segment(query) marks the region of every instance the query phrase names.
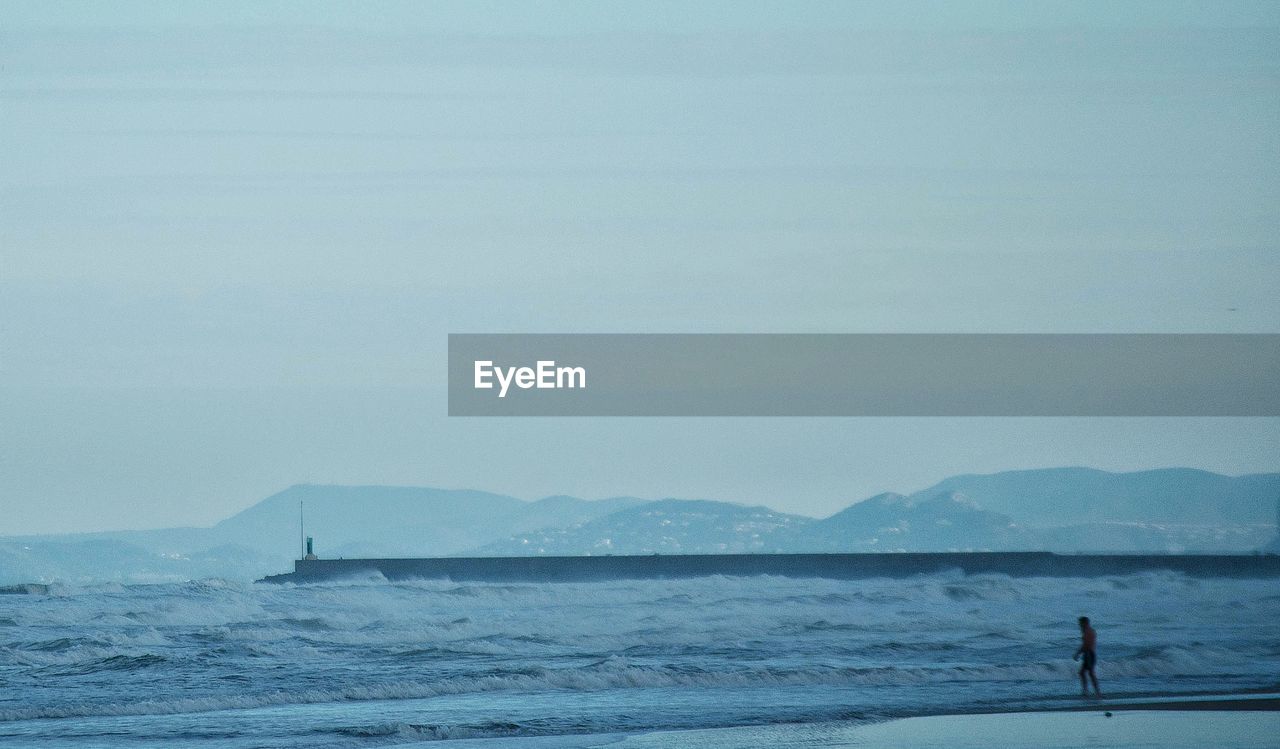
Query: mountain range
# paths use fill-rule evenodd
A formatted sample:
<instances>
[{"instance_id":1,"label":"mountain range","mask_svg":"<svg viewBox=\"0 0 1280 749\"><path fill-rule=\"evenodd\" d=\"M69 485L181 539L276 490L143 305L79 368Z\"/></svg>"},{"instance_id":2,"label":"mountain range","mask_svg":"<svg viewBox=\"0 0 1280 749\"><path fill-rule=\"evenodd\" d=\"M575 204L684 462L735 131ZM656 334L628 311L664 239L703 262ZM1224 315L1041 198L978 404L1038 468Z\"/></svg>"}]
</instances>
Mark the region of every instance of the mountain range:
<instances>
[{"instance_id":1,"label":"mountain range","mask_svg":"<svg viewBox=\"0 0 1280 749\"><path fill-rule=\"evenodd\" d=\"M0 538L0 583L107 580L150 581L219 577L248 579L288 568L300 550L300 510L322 556L572 555L781 552L1027 550L1119 552L1249 552L1280 549L1275 523L1280 504L1280 473L1232 477L1183 467L1119 474L1084 468L1053 468L952 477L911 495L884 493L855 503L830 517L820 519L726 501L621 497L593 500L558 495L533 501L482 491L412 487L296 485L265 499L211 527Z\"/></svg>"}]
</instances>

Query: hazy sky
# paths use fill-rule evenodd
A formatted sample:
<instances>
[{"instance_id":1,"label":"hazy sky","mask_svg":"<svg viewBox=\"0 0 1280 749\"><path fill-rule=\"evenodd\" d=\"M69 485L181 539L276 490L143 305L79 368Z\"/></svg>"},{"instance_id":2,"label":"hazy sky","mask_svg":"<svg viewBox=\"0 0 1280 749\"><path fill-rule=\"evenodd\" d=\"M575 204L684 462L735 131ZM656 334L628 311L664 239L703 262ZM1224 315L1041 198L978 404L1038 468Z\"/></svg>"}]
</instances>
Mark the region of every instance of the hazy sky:
<instances>
[{"instance_id":1,"label":"hazy sky","mask_svg":"<svg viewBox=\"0 0 1280 749\"><path fill-rule=\"evenodd\" d=\"M1066 464L1129 469L1178 464L1236 473L1280 469L1280 419L965 419L450 420L443 415L447 332L1280 332L1280 3L1143 3L436 3L36 3L0 5L0 534L211 523L293 482L396 483L493 489L529 498L550 494L718 497L823 515L879 490L917 490L951 473Z\"/></svg>"}]
</instances>

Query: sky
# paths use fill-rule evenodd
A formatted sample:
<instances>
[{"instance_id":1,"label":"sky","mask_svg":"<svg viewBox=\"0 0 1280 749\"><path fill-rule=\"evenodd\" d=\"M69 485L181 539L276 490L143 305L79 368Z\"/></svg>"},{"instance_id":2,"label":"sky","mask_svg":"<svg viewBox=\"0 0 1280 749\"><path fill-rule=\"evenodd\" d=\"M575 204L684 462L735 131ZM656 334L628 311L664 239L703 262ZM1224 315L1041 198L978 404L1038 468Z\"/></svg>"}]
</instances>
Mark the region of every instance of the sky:
<instances>
[{"instance_id":1,"label":"sky","mask_svg":"<svg viewBox=\"0 0 1280 749\"><path fill-rule=\"evenodd\" d=\"M448 332L1280 332L1280 5L1273 3L272 3L10 3L0 8L0 534L211 524L292 483L387 483L487 489L530 499L552 494L710 497L823 516L881 490L916 491L950 474L1060 465L1125 470L1184 464L1232 474L1280 470L1280 419L448 419L443 381Z\"/></svg>"}]
</instances>

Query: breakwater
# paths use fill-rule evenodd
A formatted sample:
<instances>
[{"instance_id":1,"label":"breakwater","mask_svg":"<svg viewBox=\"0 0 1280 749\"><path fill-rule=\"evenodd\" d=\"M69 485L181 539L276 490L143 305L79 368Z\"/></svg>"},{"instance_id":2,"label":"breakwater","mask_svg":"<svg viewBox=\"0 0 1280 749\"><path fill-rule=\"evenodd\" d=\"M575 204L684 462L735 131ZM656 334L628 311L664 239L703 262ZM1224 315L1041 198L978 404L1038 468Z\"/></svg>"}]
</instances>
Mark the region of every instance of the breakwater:
<instances>
[{"instance_id":1,"label":"breakwater","mask_svg":"<svg viewBox=\"0 0 1280 749\"><path fill-rule=\"evenodd\" d=\"M486 582L575 582L618 579L674 579L715 575L738 576L769 575L800 578L856 579L909 576L955 570L968 574L996 573L1019 577L1091 577L1160 570L1179 572L1192 576L1249 578L1280 577L1280 555L1164 555L1058 554L1046 552L957 552L943 553L763 554L721 554L602 556L459 557L363 559L296 559L294 572L264 577L260 583L307 583L380 575L388 580L429 579Z\"/></svg>"}]
</instances>

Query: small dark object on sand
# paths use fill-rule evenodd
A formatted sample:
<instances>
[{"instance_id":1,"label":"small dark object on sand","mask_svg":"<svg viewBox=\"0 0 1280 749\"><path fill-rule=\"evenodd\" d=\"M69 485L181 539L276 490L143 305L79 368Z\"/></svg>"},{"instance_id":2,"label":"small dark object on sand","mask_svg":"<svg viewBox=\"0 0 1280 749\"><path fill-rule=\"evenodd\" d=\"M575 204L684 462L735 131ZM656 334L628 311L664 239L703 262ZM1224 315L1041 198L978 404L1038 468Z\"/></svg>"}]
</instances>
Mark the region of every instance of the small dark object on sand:
<instances>
[{"instance_id":1,"label":"small dark object on sand","mask_svg":"<svg viewBox=\"0 0 1280 749\"><path fill-rule=\"evenodd\" d=\"M1104 716L1109 718L1112 717L1112 712L1108 711L1107 711L1103 714L1106 715Z\"/></svg>"}]
</instances>

